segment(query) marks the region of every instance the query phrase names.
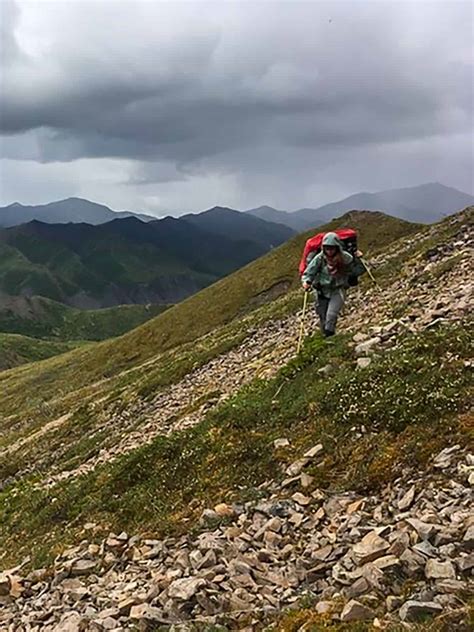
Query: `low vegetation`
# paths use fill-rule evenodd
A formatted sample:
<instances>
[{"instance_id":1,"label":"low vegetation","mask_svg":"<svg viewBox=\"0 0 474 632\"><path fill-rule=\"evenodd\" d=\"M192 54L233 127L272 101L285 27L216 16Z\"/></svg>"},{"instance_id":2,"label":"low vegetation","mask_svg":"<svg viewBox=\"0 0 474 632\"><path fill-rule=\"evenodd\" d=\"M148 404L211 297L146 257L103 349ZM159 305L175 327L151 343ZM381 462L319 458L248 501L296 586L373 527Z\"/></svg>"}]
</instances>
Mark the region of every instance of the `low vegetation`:
<instances>
[{"instance_id":1,"label":"low vegetation","mask_svg":"<svg viewBox=\"0 0 474 632\"><path fill-rule=\"evenodd\" d=\"M99 341L121 335L165 311L170 306L164 305L122 305L114 307L95 310L88 310L76 309L55 301L41 297L20 297L3 300L4 304L0 311L0 331L6 333L20 334L26 336L64 342L82 340Z\"/></svg>"},{"instance_id":2,"label":"low vegetation","mask_svg":"<svg viewBox=\"0 0 474 632\"><path fill-rule=\"evenodd\" d=\"M85 343L73 342L64 342L40 340L15 334L4 334L0 333L0 371L27 363L42 360L65 352Z\"/></svg>"},{"instance_id":3,"label":"low vegetation","mask_svg":"<svg viewBox=\"0 0 474 632\"><path fill-rule=\"evenodd\" d=\"M101 380L114 378L125 371L133 370L153 358L158 362L160 354L167 358L169 352L191 345L198 339L217 331L222 341L218 346L210 345L217 350L235 343L245 335L245 328L253 326L252 320L240 324L236 319L265 306L255 313L255 318L272 318L284 311L297 311L299 300L291 296L266 309L266 304L298 286L297 268L304 242L315 231L310 231L294 238L261 258L166 311L157 317L119 338L96 345L93 350L80 349L37 366L24 367L21 371L4 373L0 379L0 388L4 395L0 404L0 425L2 415L25 414L40 403L56 401L51 407L55 414L62 412L57 397L65 398L63 409L69 409L74 400L82 400L84 393L81 389L87 389ZM410 235L419 230L420 226L378 213L348 213L320 229L327 230L349 225L360 231L360 247L370 255L379 252L395 239ZM209 357L209 348L202 354L198 353L193 362ZM39 392L37 384L41 384L40 398L31 399L32 391ZM228 327L226 335L222 335L222 327Z\"/></svg>"},{"instance_id":4,"label":"low vegetation","mask_svg":"<svg viewBox=\"0 0 474 632\"><path fill-rule=\"evenodd\" d=\"M327 343L317 334L308 339L300 357L291 362L272 380L257 380L212 412L198 425L188 430L154 440L151 444L130 452L116 461L97 468L89 474L45 489L34 484L41 478L41 470L22 482L8 484L0 495L0 536L11 562L27 551L34 551L35 563L42 563L59 547L73 539L84 522L97 521L105 530L150 531L156 534L177 533L193 525L204 506L217 502L255 496L262 481L284 477L283 469L307 448L319 442L324 444L324 460L321 466L309 466L308 473L314 476L314 486L329 489L371 490L396 477L402 468L423 466L434 452L447 445L467 442L472 421L467 412L470 399L470 377L463 369L465 360L472 354L472 337L465 327L452 325L417 335L406 335L399 347L378 357L367 369L355 370L353 347L345 335ZM291 446L274 450L273 440L291 436ZM329 366L335 370L324 376L320 370Z\"/></svg>"}]
</instances>

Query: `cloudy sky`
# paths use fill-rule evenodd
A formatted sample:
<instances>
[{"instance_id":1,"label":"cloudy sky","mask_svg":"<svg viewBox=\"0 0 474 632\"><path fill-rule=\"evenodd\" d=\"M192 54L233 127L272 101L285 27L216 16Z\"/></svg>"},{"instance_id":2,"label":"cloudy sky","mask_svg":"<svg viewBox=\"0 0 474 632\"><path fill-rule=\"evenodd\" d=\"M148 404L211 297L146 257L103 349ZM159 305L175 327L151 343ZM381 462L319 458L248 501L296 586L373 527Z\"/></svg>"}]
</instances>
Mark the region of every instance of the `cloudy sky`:
<instances>
[{"instance_id":1,"label":"cloudy sky","mask_svg":"<svg viewBox=\"0 0 474 632\"><path fill-rule=\"evenodd\" d=\"M0 0L2 41L0 203L42 203L77 195L120 209L141 210L158 215L203 209L218 204L242 209L267 204L289 210L307 206L314 207L362 190L372 191L436 181L473 193L473 90L472 3L457 0L393 2L383 0L319 1L180 2L101 0Z\"/></svg>"}]
</instances>

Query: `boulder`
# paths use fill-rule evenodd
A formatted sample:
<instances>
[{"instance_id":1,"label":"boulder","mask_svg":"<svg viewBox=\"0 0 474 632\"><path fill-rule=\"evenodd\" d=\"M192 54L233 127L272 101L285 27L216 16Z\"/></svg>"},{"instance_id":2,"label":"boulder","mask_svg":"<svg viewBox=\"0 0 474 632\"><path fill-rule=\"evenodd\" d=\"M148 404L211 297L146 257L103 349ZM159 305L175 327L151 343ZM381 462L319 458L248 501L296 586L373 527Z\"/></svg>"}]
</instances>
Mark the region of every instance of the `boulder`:
<instances>
[{"instance_id":1,"label":"boulder","mask_svg":"<svg viewBox=\"0 0 474 632\"><path fill-rule=\"evenodd\" d=\"M398 502L398 509L401 511L405 511L412 505L415 495L415 486L413 485L402 497Z\"/></svg>"},{"instance_id":2,"label":"boulder","mask_svg":"<svg viewBox=\"0 0 474 632\"><path fill-rule=\"evenodd\" d=\"M426 564L425 569L425 576L429 579L451 579L455 578L455 569L453 565L450 561L440 562L434 559L429 559Z\"/></svg>"},{"instance_id":3,"label":"boulder","mask_svg":"<svg viewBox=\"0 0 474 632\"><path fill-rule=\"evenodd\" d=\"M168 588L168 594L170 598L185 601L190 600L196 593L196 592L206 584L205 580L195 577L179 578L172 582Z\"/></svg>"},{"instance_id":4,"label":"boulder","mask_svg":"<svg viewBox=\"0 0 474 632\"><path fill-rule=\"evenodd\" d=\"M354 546L352 551L354 559L360 566L383 556L390 547L390 544L385 539L381 537L374 531L367 533L361 541Z\"/></svg>"},{"instance_id":5,"label":"boulder","mask_svg":"<svg viewBox=\"0 0 474 632\"><path fill-rule=\"evenodd\" d=\"M362 604L354 600L350 600L344 607L341 613L340 618L342 622L363 621L373 619L375 615L373 611Z\"/></svg>"},{"instance_id":6,"label":"boulder","mask_svg":"<svg viewBox=\"0 0 474 632\"><path fill-rule=\"evenodd\" d=\"M432 601L427 601L425 602L413 600L407 600L401 607L399 611L400 620L410 622L422 620L428 616L436 615L441 613L443 609L441 605Z\"/></svg>"}]
</instances>

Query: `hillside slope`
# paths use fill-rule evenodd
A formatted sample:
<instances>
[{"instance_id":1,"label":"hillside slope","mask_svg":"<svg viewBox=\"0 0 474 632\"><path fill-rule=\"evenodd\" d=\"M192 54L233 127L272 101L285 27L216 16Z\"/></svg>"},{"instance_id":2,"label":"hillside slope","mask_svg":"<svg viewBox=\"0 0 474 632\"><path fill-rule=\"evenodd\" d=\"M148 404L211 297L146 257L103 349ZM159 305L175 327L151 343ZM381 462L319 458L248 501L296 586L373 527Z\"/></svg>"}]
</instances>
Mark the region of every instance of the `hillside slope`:
<instances>
[{"instance_id":1,"label":"hillside slope","mask_svg":"<svg viewBox=\"0 0 474 632\"><path fill-rule=\"evenodd\" d=\"M117 220L96 226L85 224L48 224L35 221L21 226L0 230L0 291L11 296L43 296L72 306L90 309L128 303L167 303L179 301L263 254L276 244L280 244L291 235L290 229L237 214L240 221L233 221L234 229L227 235L219 235L186 221L170 218L144 223L134 218ZM238 224L244 224L240 231L235 231Z\"/></svg>"},{"instance_id":2,"label":"hillside slope","mask_svg":"<svg viewBox=\"0 0 474 632\"><path fill-rule=\"evenodd\" d=\"M103 607L112 621L128 630L146 620L165 625L199 619L203 625L225 624L224 629L261 628L270 623L281 630L365 620L357 629L368 629L377 615L384 628L432 615L443 615L425 629L468 629L466 600L473 534L469 517L472 464L466 453L472 419L470 412L472 345L469 316L474 306L472 275L473 208L394 242L370 258L382 289L366 282L352 295L337 338L328 342L309 334L302 355L294 358L299 322L293 313L302 294L285 296L217 329L189 346L158 354L142 366L139 354L126 373L99 382L94 393L66 411L49 401L34 415L24 407L2 420L0 531L4 565L34 549L36 565L61 550L55 566L25 580L26 570L15 569L3 584L12 596L0 616L7 625L20 616L30 623L100 622ZM7 372L0 385L20 385L25 368ZM36 366L42 389L47 385L50 360ZM72 588L84 597L71 608L62 597ZM27 587L43 582L41 600ZM69 362L82 352L72 351ZM292 603L292 613L282 611Z\"/></svg>"},{"instance_id":3,"label":"hillside slope","mask_svg":"<svg viewBox=\"0 0 474 632\"><path fill-rule=\"evenodd\" d=\"M74 398L74 391L93 384L105 377L109 378L152 359L161 353L171 352L176 347L186 345L226 324L235 329L234 335L236 339L246 334L242 326L233 324L235 319L287 293L289 289L299 286L297 268L305 241L312 231L294 238L261 258L168 310L157 318L119 339L97 345L90 354L85 350L79 350L74 354L50 360L41 367L41 379L43 386L41 397L31 398L31 390L38 379L37 367L24 368L20 375L10 376L6 374L0 378L0 387L4 394L0 407L0 415L20 410L26 393L30 393L27 405L31 406L36 401L50 401L57 398L57 390ZM360 247L368 253L375 253L395 238L405 236L417 231L419 227L382 214L361 212L347 215L326 226L326 230L349 225L360 230Z\"/></svg>"},{"instance_id":4,"label":"hillside slope","mask_svg":"<svg viewBox=\"0 0 474 632\"><path fill-rule=\"evenodd\" d=\"M79 310L51 300L37 296L31 297L8 297L2 296L0 302L0 332L23 335L60 341L92 340L97 341L119 336L166 310L168 305L123 305L96 310Z\"/></svg>"},{"instance_id":5,"label":"hillside slope","mask_svg":"<svg viewBox=\"0 0 474 632\"><path fill-rule=\"evenodd\" d=\"M23 364L45 359L68 351L84 343L72 342L64 342L40 340L21 335L0 333L0 371L6 370Z\"/></svg>"}]
</instances>

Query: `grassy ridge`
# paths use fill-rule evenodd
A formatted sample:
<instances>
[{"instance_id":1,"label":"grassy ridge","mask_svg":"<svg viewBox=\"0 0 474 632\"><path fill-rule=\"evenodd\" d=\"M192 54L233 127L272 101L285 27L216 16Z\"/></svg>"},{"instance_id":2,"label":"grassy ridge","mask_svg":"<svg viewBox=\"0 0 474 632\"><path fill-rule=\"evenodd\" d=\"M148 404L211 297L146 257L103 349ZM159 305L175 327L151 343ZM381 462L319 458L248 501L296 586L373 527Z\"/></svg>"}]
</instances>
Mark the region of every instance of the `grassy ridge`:
<instances>
[{"instance_id":1,"label":"grassy ridge","mask_svg":"<svg viewBox=\"0 0 474 632\"><path fill-rule=\"evenodd\" d=\"M318 442L324 444L324 462L318 466L309 466L308 473L314 476L313 486L336 489L371 490L396 477L403 467L424 465L434 452L454 442L465 444L468 440L468 416L463 414L468 409L471 381L462 364L471 354L472 339L467 327L451 325L417 335L406 335L400 347L375 358L368 368L356 371L352 347L344 335L328 343L317 334L307 340L302 355L288 365L272 380L257 380L210 414L197 427L166 437L158 437L151 444L129 453L113 463L102 466L87 475L46 490L37 489L25 481L5 489L0 495L0 541L15 559L26 550L34 550L39 563L67 539L74 538L78 526L89 520L98 521L105 529L139 531L151 530L160 535L189 529L204 506L254 495L259 484L266 480L283 477L282 467L300 456L305 449ZM291 437L291 447L275 451L272 441L281 437ZM334 375L322 376L319 370L329 363L335 368Z\"/></svg>"},{"instance_id":2,"label":"grassy ridge","mask_svg":"<svg viewBox=\"0 0 474 632\"><path fill-rule=\"evenodd\" d=\"M66 394L104 378L110 378L125 370L131 369L157 355L193 341L233 321L240 316L286 292L298 284L297 266L305 241L315 231L309 231L296 237L259 259L168 310L159 316L118 339L101 343L95 346L93 351L82 349L44 363L40 367L30 366L19 372L9 372L0 377L0 388L4 394L3 401L0 405L0 417L29 406L25 393L31 398L40 386L42 400L50 400L60 392ZM333 221L319 230L330 230L348 225L360 230L360 247L369 254L380 250L393 240L418 231L420 227L380 213L355 212Z\"/></svg>"},{"instance_id":3,"label":"grassy ridge","mask_svg":"<svg viewBox=\"0 0 474 632\"><path fill-rule=\"evenodd\" d=\"M95 310L86 310L76 309L46 298L35 296L6 299L3 306L0 310L0 331L7 333L12 333L39 338L45 338L62 341L88 340L99 341L118 336L136 327L166 310L169 306L163 305L125 305Z\"/></svg>"},{"instance_id":4,"label":"grassy ridge","mask_svg":"<svg viewBox=\"0 0 474 632\"><path fill-rule=\"evenodd\" d=\"M65 352L85 343L79 342L64 342L41 340L15 334L6 334L0 333L0 371L4 370L27 363L42 360Z\"/></svg>"}]
</instances>

